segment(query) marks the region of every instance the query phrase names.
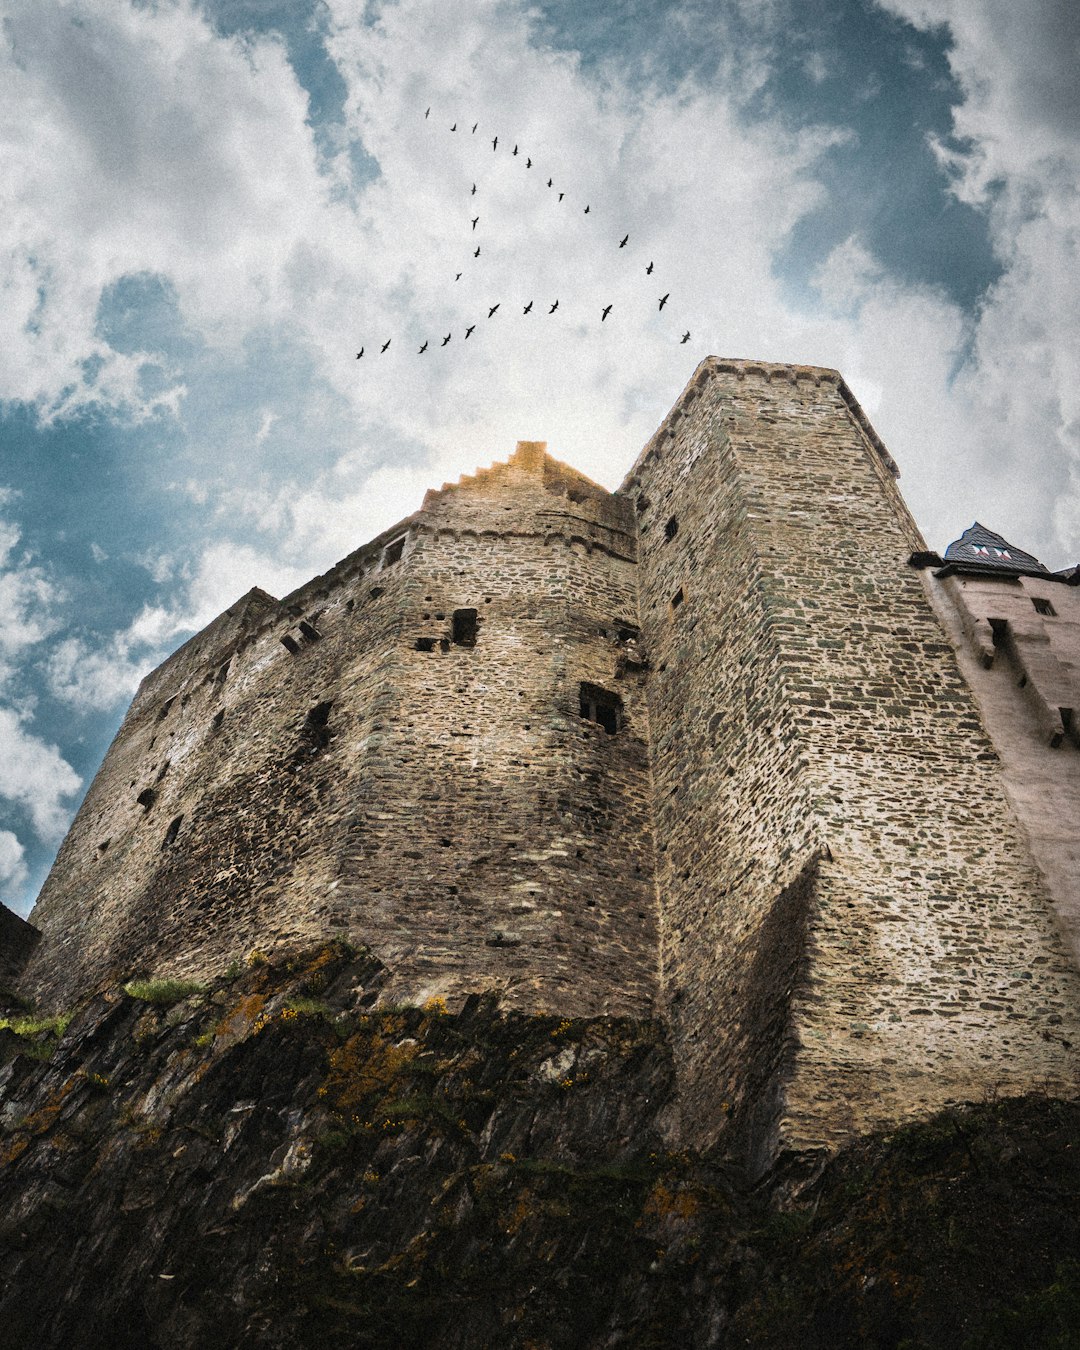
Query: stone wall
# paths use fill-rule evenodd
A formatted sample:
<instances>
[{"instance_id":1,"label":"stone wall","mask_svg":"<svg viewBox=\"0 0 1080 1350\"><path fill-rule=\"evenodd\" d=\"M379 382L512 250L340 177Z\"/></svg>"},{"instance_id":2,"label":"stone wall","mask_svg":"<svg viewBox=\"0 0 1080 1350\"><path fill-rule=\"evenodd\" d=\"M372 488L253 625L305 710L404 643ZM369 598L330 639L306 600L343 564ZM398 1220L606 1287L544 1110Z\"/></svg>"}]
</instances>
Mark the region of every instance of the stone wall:
<instances>
[{"instance_id":1,"label":"stone wall","mask_svg":"<svg viewBox=\"0 0 1080 1350\"><path fill-rule=\"evenodd\" d=\"M626 659L636 611L634 519L624 503L544 455L543 446L523 445L511 462L428 497L423 510L279 603L257 591L229 611L146 679L74 823L35 911L49 948L28 970L27 989L56 1004L98 979L140 971L201 976L255 950L337 932L371 946L392 971L385 997L417 1001L495 986L517 1005L571 1012L647 1011L655 988L656 941L646 717L640 670ZM581 717L581 684L606 691L619 712L615 731Z\"/></svg>"},{"instance_id":2,"label":"stone wall","mask_svg":"<svg viewBox=\"0 0 1080 1350\"><path fill-rule=\"evenodd\" d=\"M0 903L0 995L9 990L21 972L39 938L38 930Z\"/></svg>"},{"instance_id":3,"label":"stone wall","mask_svg":"<svg viewBox=\"0 0 1080 1350\"><path fill-rule=\"evenodd\" d=\"M931 600L954 645L961 670L972 689L1001 760L1005 790L1053 896L1058 917L1075 960L1080 963L1080 741L1080 588L1065 576L1005 576L927 565L920 573Z\"/></svg>"},{"instance_id":4,"label":"stone wall","mask_svg":"<svg viewBox=\"0 0 1080 1350\"><path fill-rule=\"evenodd\" d=\"M998 760L957 662L907 558L923 546L895 488L891 462L835 371L714 361L704 366L623 487L640 511L642 620L654 666L649 695L657 805L664 983L676 1028L687 1130L697 1138L714 1137L732 1123L764 1159L778 1147L814 1146L993 1090L1075 1089L1080 981L1056 931L1052 905L1005 795Z\"/></svg>"}]
</instances>

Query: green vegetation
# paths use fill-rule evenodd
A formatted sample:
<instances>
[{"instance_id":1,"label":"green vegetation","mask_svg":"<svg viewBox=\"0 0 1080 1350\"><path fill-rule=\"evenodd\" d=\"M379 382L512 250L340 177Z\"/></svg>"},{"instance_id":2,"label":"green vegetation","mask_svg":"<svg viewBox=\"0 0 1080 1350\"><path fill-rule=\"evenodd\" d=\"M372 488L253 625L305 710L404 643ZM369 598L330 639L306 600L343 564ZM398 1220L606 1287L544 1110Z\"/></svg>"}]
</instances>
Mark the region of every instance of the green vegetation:
<instances>
[{"instance_id":1,"label":"green vegetation","mask_svg":"<svg viewBox=\"0 0 1080 1350\"><path fill-rule=\"evenodd\" d=\"M170 1006L189 996L205 992L207 986L201 982L177 979L160 979L156 980L134 980L124 985L124 991L129 997L160 1006Z\"/></svg>"},{"instance_id":2,"label":"green vegetation","mask_svg":"<svg viewBox=\"0 0 1080 1350\"><path fill-rule=\"evenodd\" d=\"M56 1038L61 1037L72 1019L73 1014L69 1012L49 1017L38 1017L28 1016L9 1018L0 1018L0 1029L8 1029L21 1037L34 1037L44 1033Z\"/></svg>"}]
</instances>

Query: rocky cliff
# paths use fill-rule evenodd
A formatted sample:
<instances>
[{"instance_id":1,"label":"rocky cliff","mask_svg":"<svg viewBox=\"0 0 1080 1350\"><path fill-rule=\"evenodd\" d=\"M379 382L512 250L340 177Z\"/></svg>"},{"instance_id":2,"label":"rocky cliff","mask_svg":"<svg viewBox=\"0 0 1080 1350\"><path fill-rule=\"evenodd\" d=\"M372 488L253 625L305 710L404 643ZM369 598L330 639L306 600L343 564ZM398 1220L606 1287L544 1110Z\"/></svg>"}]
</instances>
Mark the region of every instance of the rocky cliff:
<instances>
[{"instance_id":1,"label":"rocky cliff","mask_svg":"<svg viewBox=\"0 0 1080 1350\"><path fill-rule=\"evenodd\" d=\"M1080 1107L1035 1097L988 1104L858 1144L832 1160L790 1159L753 1188L722 1157L670 1152L664 1144L674 1106L671 1052L661 1024L635 1019L528 1016L475 997L457 1015L432 1007L370 1010L385 972L368 954L333 945L269 964L257 954L207 989L149 980L96 991L69 1015L43 1020L13 1009L0 1037L0 1344L83 1347L499 1347L955 1346L1073 1345L1080 1307Z\"/></svg>"}]
</instances>

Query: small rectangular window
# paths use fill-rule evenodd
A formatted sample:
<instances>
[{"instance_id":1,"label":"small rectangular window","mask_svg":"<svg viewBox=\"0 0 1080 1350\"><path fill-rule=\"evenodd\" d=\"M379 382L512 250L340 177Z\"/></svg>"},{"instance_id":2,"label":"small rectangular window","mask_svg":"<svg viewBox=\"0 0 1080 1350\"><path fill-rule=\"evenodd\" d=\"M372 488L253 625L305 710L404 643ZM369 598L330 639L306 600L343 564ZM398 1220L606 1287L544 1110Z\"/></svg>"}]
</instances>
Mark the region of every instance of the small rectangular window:
<instances>
[{"instance_id":1,"label":"small rectangular window","mask_svg":"<svg viewBox=\"0 0 1080 1350\"><path fill-rule=\"evenodd\" d=\"M383 557L383 566L386 567L396 564L401 559L406 539L404 535L386 545Z\"/></svg>"},{"instance_id":2,"label":"small rectangular window","mask_svg":"<svg viewBox=\"0 0 1080 1350\"><path fill-rule=\"evenodd\" d=\"M583 719L599 724L610 735L617 734L623 723L623 704L619 695L587 682L582 682L580 686L580 715Z\"/></svg>"},{"instance_id":3,"label":"small rectangular window","mask_svg":"<svg viewBox=\"0 0 1080 1350\"><path fill-rule=\"evenodd\" d=\"M681 586L673 595L671 599L671 607L673 611L680 607L684 603L685 597L684 591Z\"/></svg>"},{"instance_id":4,"label":"small rectangular window","mask_svg":"<svg viewBox=\"0 0 1080 1350\"><path fill-rule=\"evenodd\" d=\"M456 645L470 647L476 647L478 611L474 608L456 609L453 613L452 641Z\"/></svg>"},{"instance_id":5,"label":"small rectangular window","mask_svg":"<svg viewBox=\"0 0 1080 1350\"><path fill-rule=\"evenodd\" d=\"M1047 599L1040 597L1032 597L1032 603L1037 613L1046 616L1056 616L1056 611L1051 602Z\"/></svg>"}]
</instances>

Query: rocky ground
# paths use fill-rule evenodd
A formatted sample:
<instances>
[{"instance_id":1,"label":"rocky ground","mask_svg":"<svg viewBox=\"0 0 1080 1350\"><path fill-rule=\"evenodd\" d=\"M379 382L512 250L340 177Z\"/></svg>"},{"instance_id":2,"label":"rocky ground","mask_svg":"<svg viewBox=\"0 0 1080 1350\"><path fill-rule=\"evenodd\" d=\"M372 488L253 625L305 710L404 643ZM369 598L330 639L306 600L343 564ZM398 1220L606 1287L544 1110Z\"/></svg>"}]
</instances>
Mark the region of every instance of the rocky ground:
<instances>
[{"instance_id":1,"label":"rocky ground","mask_svg":"<svg viewBox=\"0 0 1080 1350\"><path fill-rule=\"evenodd\" d=\"M670 1054L661 1024L613 1018L571 1020L503 1012L491 1000L473 999L456 1015L437 1007L372 1010L384 972L371 956L336 945L270 963L255 954L208 989L150 981L97 991L67 1017L43 1022L12 1005L0 1034L0 1345L79 1348L342 1347L528 1348L595 1347L964 1347L969 1350L1080 1346L1080 1105L1038 1098L983 1104L855 1145L807 1182L804 1159L753 1186L722 1158L671 1152L662 1142L674 1092Z\"/></svg>"}]
</instances>

